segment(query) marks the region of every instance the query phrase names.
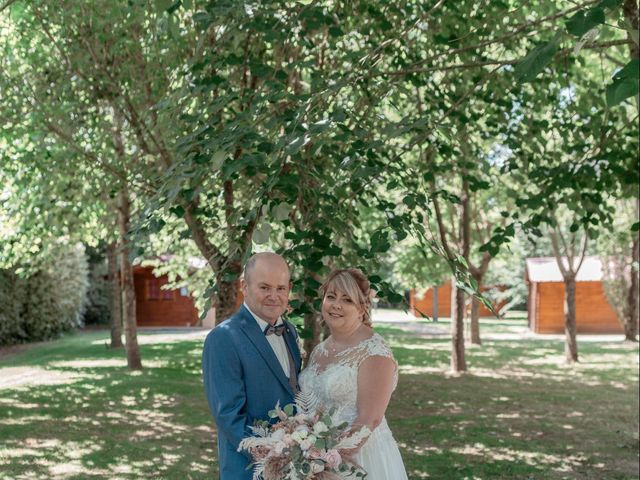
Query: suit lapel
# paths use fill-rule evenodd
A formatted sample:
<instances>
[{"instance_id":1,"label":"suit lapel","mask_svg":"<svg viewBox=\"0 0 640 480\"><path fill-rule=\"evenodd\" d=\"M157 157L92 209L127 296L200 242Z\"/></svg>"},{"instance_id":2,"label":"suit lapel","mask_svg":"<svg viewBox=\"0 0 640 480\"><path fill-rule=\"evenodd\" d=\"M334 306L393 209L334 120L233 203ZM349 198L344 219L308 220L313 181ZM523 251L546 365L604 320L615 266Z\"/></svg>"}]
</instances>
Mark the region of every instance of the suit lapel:
<instances>
[{"instance_id":1,"label":"suit lapel","mask_svg":"<svg viewBox=\"0 0 640 480\"><path fill-rule=\"evenodd\" d=\"M301 365L301 358L299 349L296 340L295 333L294 335L295 327L290 323L285 320L286 328L284 336L285 341L294 361L296 369L296 374L300 373Z\"/></svg>"},{"instance_id":2,"label":"suit lapel","mask_svg":"<svg viewBox=\"0 0 640 480\"><path fill-rule=\"evenodd\" d=\"M279 381L284 386L293 394L287 378L282 370L281 366L273 350L267 340L264 334L260 329L255 319L243 305L241 308L242 317L241 318L241 326L244 333L254 346L265 362L265 363Z\"/></svg>"}]
</instances>

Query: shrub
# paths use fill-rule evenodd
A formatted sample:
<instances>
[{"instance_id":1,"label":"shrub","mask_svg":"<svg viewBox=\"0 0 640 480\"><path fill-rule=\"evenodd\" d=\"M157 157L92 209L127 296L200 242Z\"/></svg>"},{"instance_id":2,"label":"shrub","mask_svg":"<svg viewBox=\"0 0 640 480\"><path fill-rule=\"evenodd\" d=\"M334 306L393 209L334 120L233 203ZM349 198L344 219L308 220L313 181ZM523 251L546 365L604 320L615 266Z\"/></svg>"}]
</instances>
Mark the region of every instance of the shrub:
<instances>
[{"instance_id":1,"label":"shrub","mask_svg":"<svg viewBox=\"0 0 640 480\"><path fill-rule=\"evenodd\" d=\"M82 322L88 286L88 269L83 246L58 246L53 260L47 261L27 278L20 278L12 272L1 271L0 279L0 344L8 344L46 340L57 337L63 332L82 326Z\"/></svg>"},{"instance_id":2,"label":"shrub","mask_svg":"<svg viewBox=\"0 0 640 480\"><path fill-rule=\"evenodd\" d=\"M110 302L108 274L106 262L104 258L90 259L89 264L89 273L88 277L89 283L86 308L84 315L84 324L109 324L110 320Z\"/></svg>"},{"instance_id":3,"label":"shrub","mask_svg":"<svg viewBox=\"0 0 640 480\"><path fill-rule=\"evenodd\" d=\"M9 270L0 270L0 345L14 344L24 342L27 336L21 321L21 310L23 299L24 286L20 278L13 272Z\"/></svg>"}]
</instances>

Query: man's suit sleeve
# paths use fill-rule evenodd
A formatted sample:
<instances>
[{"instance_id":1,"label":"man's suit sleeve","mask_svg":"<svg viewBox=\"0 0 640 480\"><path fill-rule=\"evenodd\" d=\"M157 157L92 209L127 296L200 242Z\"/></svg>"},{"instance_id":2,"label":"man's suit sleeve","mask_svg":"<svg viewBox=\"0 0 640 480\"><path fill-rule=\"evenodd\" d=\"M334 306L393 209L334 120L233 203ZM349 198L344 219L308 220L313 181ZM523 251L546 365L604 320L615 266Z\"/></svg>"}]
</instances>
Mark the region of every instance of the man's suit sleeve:
<instances>
[{"instance_id":1,"label":"man's suit sleeve","mask_svg":"<svg viewBox=\"0 0 640 480\"><path fill-rule=\"evenodd\" d=\"M251 433L248 431L249 421L244 409L246 402L246 395L245 382L241 363L232 338L227 331L218 327L209 334L205 342L203 353L203 377L206 394L210 409L215 419L219 433L225 436L237 450L240 441Z\"/></svg>"}]
</instances>

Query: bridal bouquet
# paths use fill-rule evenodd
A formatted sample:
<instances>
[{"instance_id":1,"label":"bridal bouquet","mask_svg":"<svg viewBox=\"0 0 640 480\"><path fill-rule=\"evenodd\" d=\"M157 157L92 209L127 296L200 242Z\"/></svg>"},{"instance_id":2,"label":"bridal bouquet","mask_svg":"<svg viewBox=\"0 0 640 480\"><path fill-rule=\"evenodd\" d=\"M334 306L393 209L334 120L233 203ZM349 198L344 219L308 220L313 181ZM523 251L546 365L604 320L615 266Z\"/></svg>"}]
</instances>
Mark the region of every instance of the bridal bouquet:
<instances>
[{"instance_id":1,"label":"bridal bouquet","mask_svg":"<svg viewBox=\"0 0 640 480\"><path fill-rule=\"evenodd\" d=\"M277 423L262 422L251 428L255 436L242 439L238 450L249 450L253 460L251 465L254 469L253 480L338 480L346 478L365 478L366 474L349 456L349 451L359 445L371 432L365 427L352 434L346 434L347 424L333 425L331 418L332 412L324 412L315 408L316 400L312 394L298 394L295 403L281 408L279 404L269 414L270 418L278 419Z\"/></svg>"}]
</instances>

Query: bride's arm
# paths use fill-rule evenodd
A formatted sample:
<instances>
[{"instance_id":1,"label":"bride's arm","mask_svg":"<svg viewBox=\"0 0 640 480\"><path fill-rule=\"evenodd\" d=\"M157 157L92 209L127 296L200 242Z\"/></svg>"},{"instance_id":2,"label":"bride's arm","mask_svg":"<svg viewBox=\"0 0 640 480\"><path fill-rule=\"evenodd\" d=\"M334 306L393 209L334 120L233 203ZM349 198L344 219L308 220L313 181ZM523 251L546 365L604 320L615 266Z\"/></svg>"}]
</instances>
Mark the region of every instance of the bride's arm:
<instances>
[{"instance_id":1,"label":"bride's arm","mask_svg":"<svg viewBox=\"0 0 640 480\"><path fill-rule=\"evenodd\" d=\"M360 365L357 382L357 417L353 425L354 429L366 426L372 431L382 422L394 388L396 365L393 359L385 356L374 355L369 357Z\"/></svg>"}]
</instances>

